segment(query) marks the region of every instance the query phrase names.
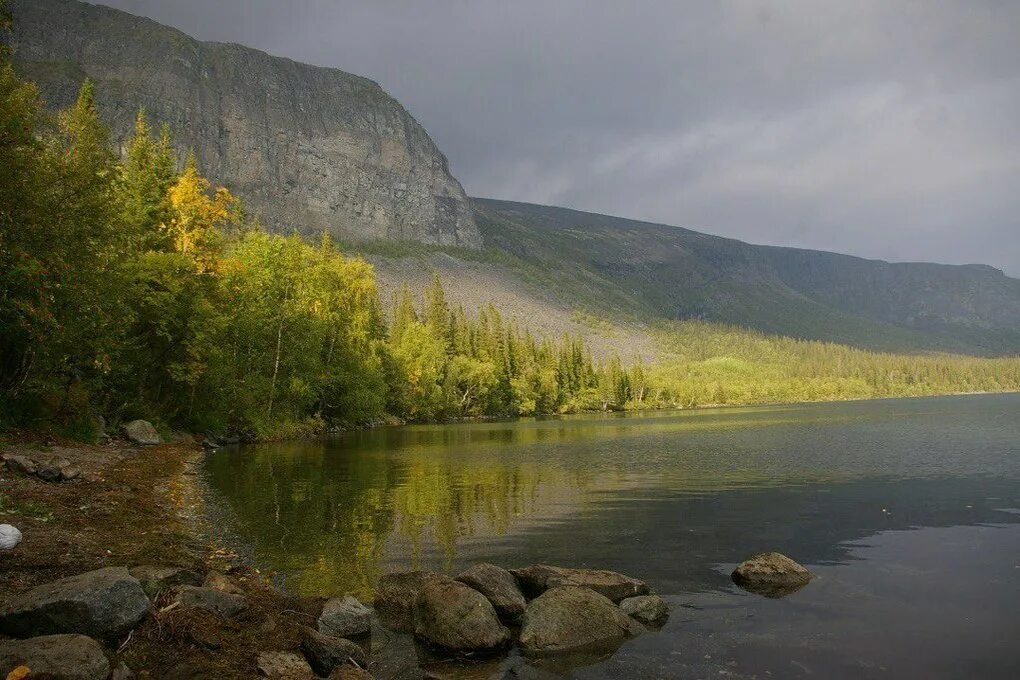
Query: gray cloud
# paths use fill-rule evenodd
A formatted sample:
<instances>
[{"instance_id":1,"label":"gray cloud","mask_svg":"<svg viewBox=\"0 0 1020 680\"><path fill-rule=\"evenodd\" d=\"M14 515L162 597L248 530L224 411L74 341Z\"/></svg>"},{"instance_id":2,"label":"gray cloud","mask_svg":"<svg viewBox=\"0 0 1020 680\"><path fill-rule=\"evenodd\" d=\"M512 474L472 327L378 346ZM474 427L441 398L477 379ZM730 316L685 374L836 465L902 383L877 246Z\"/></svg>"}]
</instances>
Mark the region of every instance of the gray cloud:
<instances>
[{"instance_id":1,"label":"gray cloud","mask_svg":"<svg viewBox=\"0 0 1020 680\"><path fill-rule=\"evenodd\" d=\"M755 242L828 249L886 259L989 263L1020 276L1020 3L994 1L858 0L852 3L791 0L780 2L668 2L437 0L427 2L294 0L103 0L107 4L168 23L202 39L237 42L302 61L337 67L375 79L405 104L431 132L470 194L546 203L670 223Z\"/></svg>"}]
</instances>

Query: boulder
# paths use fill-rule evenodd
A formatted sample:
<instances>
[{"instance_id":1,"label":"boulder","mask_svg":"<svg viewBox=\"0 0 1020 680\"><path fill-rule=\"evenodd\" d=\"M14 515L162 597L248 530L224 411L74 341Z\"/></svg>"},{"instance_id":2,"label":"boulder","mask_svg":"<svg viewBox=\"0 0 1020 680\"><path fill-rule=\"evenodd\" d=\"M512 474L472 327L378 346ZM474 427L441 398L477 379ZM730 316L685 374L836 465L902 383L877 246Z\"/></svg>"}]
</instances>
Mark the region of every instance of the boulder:
<instances>
[{"instance_id":1,"label":"boulder","mask_svg":"<svg viewBox=\"0 0 1020 680\"><path fill-rule=\"evenodd\" d=\"M70 467L70 462L65 459L49 459L47 460L36 461L37 467L36 472L36 476L45 481L54 482L58 482L62 480L62 475L61 471L63 467Z\"/></svg>"},{"instance_id":2,"label":"boulder","mask_svg":"<svg viewBox=\"0 0 1020 680\"><path fill-rule=\"evenodd\" d=\"M99 643L85 635L69 634L57 634L18 640L0 641L0 677L5 677L21 665L30 669L30 678L43 677L55 680L106 680L110 673L110 665Z\"/></svg>"},{"instance_id":3,"label":"boulder","mask_svg":"<svg viewBox=\"0 0 1020 680\"><path fill-rule=\"evenodd\" d=\"M384 575L380 580L376 588L374 604L376 612L385 625L395 630L405 632L412 630L414 605L421 590L428 583L439 581L449 581L447 577L428 571L414 571Z\"/></svg>"},{"instance_id":4,"label":"boulder","mask_svg":"<svg viewBox=\"0 0 1020 680\"><path fill-rule=\"evenodd\" d=\"M612 650L630 635L641 629L608 598L590 589L581 587L553 587L529 603L523 616L519 644L523 652L534 655L598 649Z\"/></svg>"},{"instance_id":5,"label":"boulder","mask_svg":"<svg viewBox=\"0 0 1020 680\"><path fill-rule=\"evenodd\" d=\"M349 663L353 663L362 666L367 664L366 652L357 644L344 638L327 635L307 629L301 643L301 649L314 672L321 676L328 676L336 668Z\"/></svg>"},{"instance_id":6,"label":"boulder","mask_svg":"<svg viewBox=\"0 0 1020 680\"><path fill-rule=\"evenodd\" d=\"M590 589L608 598L614 602L618 602L626 598L648 594L650 590L647 584L641 581L616 572L605 570L563 568L540 564L510 571L518 579L525 593L530 597L536 597L551 588L576 586Z\"/></svg>"},{"instance_id":7,"label":"boulder","mask_svg":"<svg viewBox=\"0 0 1020 680\"><path fill-rule=\"evenodd\" d=\"M256 660L256 665L260 676L274 680L314 680L315 676L308 663L301 655L291 652L274 651L259 653Z\"/></svg>"},{"instance_id":8,"label":"boulder","mask_svg":"<svg viewBox=\"0 0 1020 680\"><path fill-rule=\"evenodd\" d=\"M195 572L183 568L149 565L142 565L130 569L129 573L138 580L147 596L153 598L162 590L184 585L198 586L202 584L202 577Z\"/></svg>"},{"instance_id":9,"label":"boulder","mask_svg":"<svg viewBox=\"0 0 1020 680\"><path fill-rule=\"evenodd\" d=\"M625 599L620 602L619 607L625 613L643 624L652 625L662 622L668 617L669 610L662 598L656 595L645 595Z\"/></svg>"},{"instance_id":10,"label":"boulder","mask_svg":"<svg viewBox=\"0 0 1020 680\"><path fill-rule=\"evenodd\" d=\"M804 587L811 579L812 575L807 569L790 558L778 552L769 552L755 555L738 565L732 573L732 580L743 589L771 598L783 597Z\"/></svg>"},{"instance_id":11,"label":"boulder","mask_svg":"<svg viewBox=\"0 0 1020 680\"><path fill-rule=\"evenodd\" d=\"M27 475L32 475L36 474L37 468L35 461L25 456L17 455L7 455L5 458L5 464L7 468L14 472L18 472Z\"/></svg>"},{"instance_id":12,"label":"boulder","mask_svg":"<svg viewBox=\"0 0 1020 680\"><path fill-rule=\"evenodd\" d=\"M371 610L351 595L340 598L330 598L325 604L322 612L317 621L318 630L322 633L339 637L360 636L368 634L371 629Z\"/></svg>"},{"instance_id":13,"label":"boulder","mask_svg":"<svg viewBox=\"0 0 1020 680\"><path fill-rule=\"evenodd\" d=\"M16 547L21 541L23 536L20 530L9 524L0 524L0 550L10 550Z\"/></svg>"},{"instance_id":14,"label":"boulder","mask_svg":"<svg viewBox=\"0 0 1020 680\"><path fill-rule=\"evenodd\" d=\"M10 600L0 611L0 631L15 637L24 637L62 633L78 633L102 639L111 639L125 635L146 616L149 610L149 602L139 582L122 567L109 567L66 578L39 586Z\"/></svg>"},{"instance_id":15,"label":"boulder","mask_svg":"<svg viewBox=\"0 0 1020 680\"><path fill-rule=\"evenodd\" d=\"M508 571L498 566L486 563L478 563L458 575L455 580L462 582L483 594L491 603L502 620L512 622L517 621L523 614L527 602L514 576Z\"/></svg>"},{"instance_id":16,"label":"boulder","mask_svg":"<svg viewBox=\"0 0 1020 680\"><path fill-rule=\"evenodd\" d=\"M493 606L481 593L458 581L445 580L428 583L422 588L414 605L413 617L414 633L416 637L433 647L457 654L493 652L508 646L511 638L509 630L501 624Z\"/></svg>"},{"instance_id":17,"label":"boulder","mask_svg":"<svg viewBox=\"0 0 1020 680\"><path fill-rule=\"evenodd\" d=\"M77 478L81 475L81 468L69 463L60 467L60 476L62 481L71 481Z\"/></svg>"},{"instance_id":18,"label":"boulder","mask_svg":"<svg viewBox=\"0 0 1020 680\"><path fill-rule=\"evenodd\" d=\"M152 424L147 421L138 419L130 422L124 425L122 429L126 438L133 443L141 445L154 445L162 443L162 439Z\"/></svg>"},{"instance_id":19,"label":"boulder","mask_svg":"<svg viewBox=\"0 0 1020 680\"><path fill-rule=\"evenodd\" d=\"M249 605L247 598L243 596L225 592L210 588L185 585L178 587L174 601L185 607L189 607L214 612L226 618L232 618L247 609Z\"/></svg>"}]
</instances>

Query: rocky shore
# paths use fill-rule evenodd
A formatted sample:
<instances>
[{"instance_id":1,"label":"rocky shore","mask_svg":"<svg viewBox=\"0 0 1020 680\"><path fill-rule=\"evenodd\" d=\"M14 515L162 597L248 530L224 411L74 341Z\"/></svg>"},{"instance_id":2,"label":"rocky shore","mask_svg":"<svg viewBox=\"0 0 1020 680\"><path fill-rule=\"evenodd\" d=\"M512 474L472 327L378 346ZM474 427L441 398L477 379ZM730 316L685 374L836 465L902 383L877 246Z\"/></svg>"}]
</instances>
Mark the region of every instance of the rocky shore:
<instances>
[{"instance_id":1,"label":"rocky shore","mask_svg":"<svg viewBox=\"0 0 1020 680\"><path fill-rule=\"evenodd\" d=\"M0 530L6 542L0 549L0 679L63 678L70 680L125 680L129 678L308 678L381 679L559 677L546 670L568 657L572 665L610 656L625 640L659 628L669 616L669 605L642 580L612 571L536 565L513 569L481 562L454 576L424 571L388 574L379 581L374 602L364 603L352 597L299 598L282 591L254 569L239 564L204 531L191 477L203 446L183 435L172 443L153 445L159 436L137 422L125 430L126 438L91 447L25 436L0 448ZM779 553L764 553L738 566L732 577L740 587L776 598L804 586L811 578L807 570Z\"/></svg>"}]
</instances>

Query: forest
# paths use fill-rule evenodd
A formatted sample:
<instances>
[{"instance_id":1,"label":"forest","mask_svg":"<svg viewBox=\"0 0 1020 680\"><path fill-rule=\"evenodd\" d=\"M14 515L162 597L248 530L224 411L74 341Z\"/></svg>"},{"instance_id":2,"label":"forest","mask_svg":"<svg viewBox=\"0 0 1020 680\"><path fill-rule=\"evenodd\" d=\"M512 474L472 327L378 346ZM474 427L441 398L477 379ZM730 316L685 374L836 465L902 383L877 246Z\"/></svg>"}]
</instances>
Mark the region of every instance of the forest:
<instances>
[{"instance_id":1,"label":"forest","mask_svg":"<svg viewBox=\"0 0 1020 680\"><path fill-rule=\"evenodd\" d=\"M663 354L653 365L614 357L597 363L580 337L539 338L492 306L469 310L449 305L438 277L423 291L404 290L389 301L380 301L371 264L343 253L327 234L312 242L300 236L266 233L227 189L210 185L190 153L181 159L166 125L157 129L140 110L133 135L119 154L98 114L92 83L85 82L73 107L54 115L47 112L34 85L18 78L5 53L0 68L0 428L51 428L70 437L93 438L101 427L143 417L163 428L234 434L251 439L296 436L393 417L410 421L575 412L1020 389L1020 360L874 354L842 346L780 338L702 322L665 323L657 330Z\"/></svg>"}]
</instances>

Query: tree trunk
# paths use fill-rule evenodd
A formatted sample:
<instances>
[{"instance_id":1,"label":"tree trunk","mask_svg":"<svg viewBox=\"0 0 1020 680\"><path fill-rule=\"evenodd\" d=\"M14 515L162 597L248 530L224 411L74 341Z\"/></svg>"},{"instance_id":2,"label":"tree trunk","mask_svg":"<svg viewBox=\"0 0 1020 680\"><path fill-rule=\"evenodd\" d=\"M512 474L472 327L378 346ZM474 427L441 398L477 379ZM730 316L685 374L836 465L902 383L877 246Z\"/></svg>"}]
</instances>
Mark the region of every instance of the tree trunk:
<instances>
[{"instance_id":1,"label":"tree trunk","mask_svg":"<svg viewBox=\"0 0 1020 680\"><path fill-rule=\"evenodd\" d=\"M283 302L281 306L276 343L274 366L267 412L267 417L271 416L272 412L275 395L275 391L278 377L281 354L282 342L282 330L284 321L286 305L289 301L290 285L288 284Z\"/></svg>"}]
</instances>

